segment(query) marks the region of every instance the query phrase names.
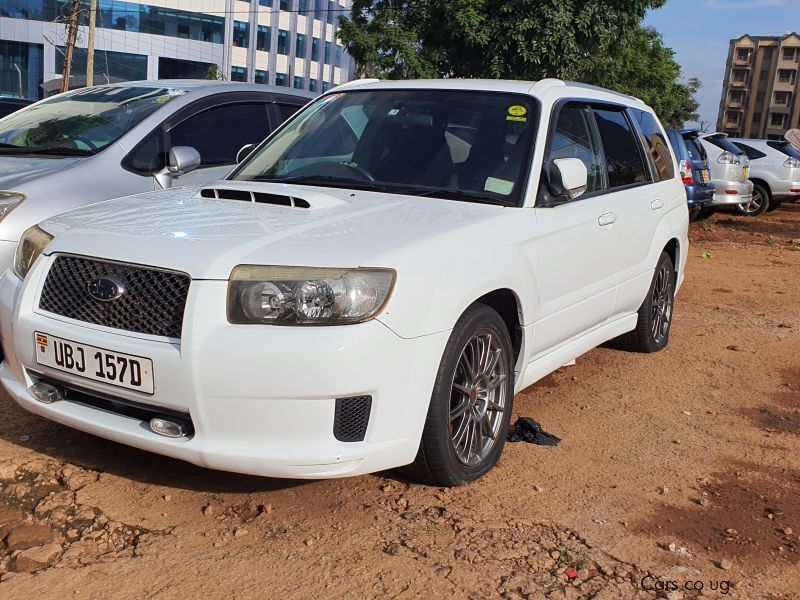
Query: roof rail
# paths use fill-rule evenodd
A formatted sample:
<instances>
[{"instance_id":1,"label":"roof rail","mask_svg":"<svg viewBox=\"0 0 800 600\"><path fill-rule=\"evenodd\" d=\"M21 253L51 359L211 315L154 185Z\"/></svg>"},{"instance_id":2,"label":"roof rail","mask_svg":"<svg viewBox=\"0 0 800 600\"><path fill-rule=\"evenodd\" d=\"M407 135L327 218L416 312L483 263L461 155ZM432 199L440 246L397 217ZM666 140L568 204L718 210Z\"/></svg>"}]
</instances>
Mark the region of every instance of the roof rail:
<instances>
[{"instance_id":1,"label":"roof rail","mask_svg":"<svg viewBox=\"0 0 800 600\"><path fill-rule=\"evenodd\" d=\"M591 90L600 91L625 98L629 100L633 100L639 103L645 104L642 100L637 97L606 88L589 84L578 82L571 81L567 81L565 85Z\"/></svg>"},{"instance_id":2,"label":"roof rail","mask_svg":"<svg viewBox=\"0 0 800 600\"><path fill-rule=\"evenodd\" d=\"M332 88L329 91L342 89L350 87L355 87L362 84L375 83L381 81L376 78L363 78L361 79L357 79L346 82Z\"/></svg>"},{"instance_id":3,"label":"roof rail","mask_svg":"<svg viewBox=\"0 0 800 600\"><path fill-rule=\"evenodd\" d=\"M565 81L555 78L545 78L534 83L531 88L530 91L531 94L537 94L543 92L544 90L556 87L565 87Z\"/></svg>"}]
</instances>

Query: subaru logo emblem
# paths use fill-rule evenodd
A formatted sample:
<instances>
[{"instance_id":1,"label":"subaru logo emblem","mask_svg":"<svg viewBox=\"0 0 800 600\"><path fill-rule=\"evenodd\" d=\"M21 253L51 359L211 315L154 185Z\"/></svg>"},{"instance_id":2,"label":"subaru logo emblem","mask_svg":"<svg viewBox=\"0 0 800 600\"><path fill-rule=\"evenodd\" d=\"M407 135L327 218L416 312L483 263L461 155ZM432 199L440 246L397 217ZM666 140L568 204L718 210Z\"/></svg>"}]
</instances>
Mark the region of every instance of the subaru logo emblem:
<instances>
[{"instance_id":1,"label":"subaru logo emblem","mask_svg":"<svg viewBox=\"0 0 800 600\"><path fill-rule=\"evenodd\" d=\"M107 277L98 277L90 281L87 285L87 290L90 296L96 300L106 302L115 300L122 296L125 292L125 288L123 284L113 278Z\"/></svg>"}]
</instances>

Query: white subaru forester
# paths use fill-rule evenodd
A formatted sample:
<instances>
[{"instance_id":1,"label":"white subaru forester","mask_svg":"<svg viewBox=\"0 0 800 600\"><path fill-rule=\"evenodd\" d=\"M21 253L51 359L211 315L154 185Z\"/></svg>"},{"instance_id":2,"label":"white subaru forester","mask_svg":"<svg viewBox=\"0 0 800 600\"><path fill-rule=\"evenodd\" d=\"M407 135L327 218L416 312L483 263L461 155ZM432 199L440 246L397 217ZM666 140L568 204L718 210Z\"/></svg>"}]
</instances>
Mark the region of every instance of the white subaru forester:
<instances>
[{"instance_id":1,"label":"white subaru forester","mask_svg":"<svg viewBox=\"0 0 800 600\"><path fill-rule=\"evenodd\" d=\"M418 481L453 486L482 476L498 461L510 422L514 393L609 339L618 348L651 353L667 345L675 293L682 282L688 242L686 196L662 128L651 109L637 99L598 88L556 81L359 81L334 89L309 105L263 143L225 181L108 201L51 218L24 233L12 269L0 281L0 323L5 360L0 367L1 383L24 408L42 416L109 439L212 468L277 477L320 478L354 475L407 465Z\"/></svg>"}]
</instances>

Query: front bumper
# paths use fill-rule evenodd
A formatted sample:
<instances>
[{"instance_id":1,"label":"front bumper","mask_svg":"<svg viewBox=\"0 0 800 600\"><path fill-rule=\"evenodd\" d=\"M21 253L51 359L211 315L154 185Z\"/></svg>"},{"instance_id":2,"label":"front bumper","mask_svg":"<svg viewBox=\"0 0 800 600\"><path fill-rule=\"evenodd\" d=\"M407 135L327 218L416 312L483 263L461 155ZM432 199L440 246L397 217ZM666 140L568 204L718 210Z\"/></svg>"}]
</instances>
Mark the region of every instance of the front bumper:
<instances>
[{"instance_id":1,"label":"front bumper","mask_svg":"<svg viewBox=\"0 0 800 600\"><path fill-rule=\"evenodd\" d=\"M320 478L355 475L400 466L412 462L417 452L435 377L449 332L403 340L378 321L338 327L285 327L229 324L225 319L226 281L193 281L187 298L182 339L177 342L81 322L39 311L35 306L51 257L39 259L24 284L9 270L0 280L0 329L6 360L0 367L0 381L21 407L47 418L105 438L214 469L273 477ZM72 375L36 364L33 334L37 331L118 352L148 357L154 361L155 393L151 396ZM175 440L155 434L143 420L67 400L49 404L40 403L29 393L29 387L41 378L102 396L190 415L194 430L192 437ZM371 394L372 405L364 441L340 442L333 433L336 398Z\"/></svg>"},{"instance_id":2,"label":"front bumper","mask_svg":"<svg viewBox=\"0 0 800 600\"><path fill-rule=\"evenodd\" d=\"M714 199L711 204L714 206L733 206L752 201L752 196L753 184L750 180L742 181L711 180L715 187Z\"/></svg>"}]
</instances>

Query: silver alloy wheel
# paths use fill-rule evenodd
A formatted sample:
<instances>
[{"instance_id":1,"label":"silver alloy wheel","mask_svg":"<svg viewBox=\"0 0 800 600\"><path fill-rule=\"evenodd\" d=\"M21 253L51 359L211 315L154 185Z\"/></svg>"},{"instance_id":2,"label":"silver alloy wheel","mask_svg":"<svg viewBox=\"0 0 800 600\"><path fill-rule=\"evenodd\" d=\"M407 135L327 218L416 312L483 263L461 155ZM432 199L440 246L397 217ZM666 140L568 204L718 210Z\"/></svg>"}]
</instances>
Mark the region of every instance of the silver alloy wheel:
<instances>
[{"instance_id":1,"label":"silver alloy wheel","mask_svg":"<svg viewBox=\"0 0 800 600\"><path fill-rule=\"evenodd\" d=\"M757 189L753 189L751 200L750 202L740 204L740 206L744 212L748 214L752 214L757 213L762 206L766 199Z\"/></svg>"},{"instance_id":2,"label":"silver alloy wheel","mask_svg":"<svg viewBox=\"0 0 800 600\"><path fill-rule=\"evenodd\" d=\"M481 328L469 340L463 348L456 367L451 388L450 415L450 436L452 446L459 461L468 466L478 465L489 455L497 440L507 402L507 387L504 383L509 375L509 359L501 344L498 334L488 328Z\"/></svg>"},{"instance_id":3,"label":"silver alloy wheel","mask_svg":"<svg viewBox=\"0 0 800 600\"><path fill-rule=\"evenodd\" d=\"M654 341L662 345L668 334L672 313L674 299L673 298L672 289L674 284L672 271L667 264L662 264L656 274L655 282L653 287L651 307L651 331Z\"/></svg>"}]
</instances>

